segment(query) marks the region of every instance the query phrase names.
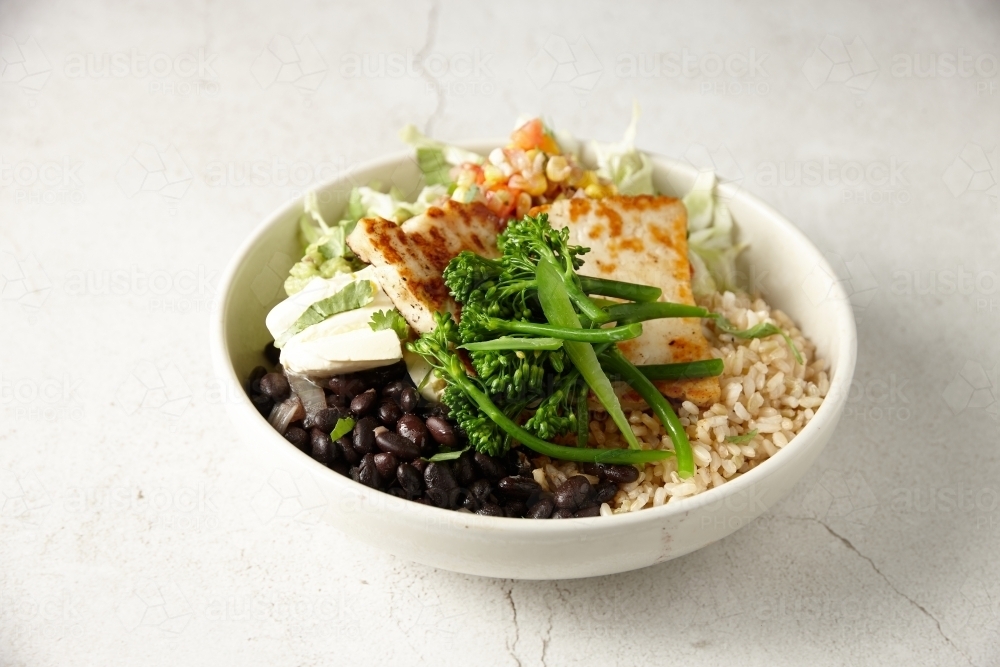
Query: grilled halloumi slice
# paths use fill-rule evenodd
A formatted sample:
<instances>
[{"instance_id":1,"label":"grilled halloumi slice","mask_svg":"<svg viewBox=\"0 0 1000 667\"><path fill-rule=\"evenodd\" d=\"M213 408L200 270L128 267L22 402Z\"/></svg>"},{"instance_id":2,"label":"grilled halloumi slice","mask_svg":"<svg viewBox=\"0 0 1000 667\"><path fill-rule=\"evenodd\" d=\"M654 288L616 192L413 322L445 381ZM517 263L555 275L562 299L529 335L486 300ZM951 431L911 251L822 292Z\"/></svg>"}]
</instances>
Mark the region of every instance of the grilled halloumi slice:
<instances>
[{"instance_id":1,"label":"grilled halloumi slice","mask_svg":"<svg viewBox=\"0 0 1000 667\"><path fill-rule=\"evenodd\" d=\"M420 334L434 329L434 312L445 311L457 314L458 308L443 280L442 274L449 261L465 249L490 258L500 256L495 243L502 227L501 220L485 206L479 203L465 204L449 200L440 207L433 207L399 225L379 217L361 219L347 239L347 244L361 260L374 266L377 281L412 328Z\"/></svg>"},{"instance_id":2,"label":"grilled halloumi slice","mask_svg":"<svg viewBox=\"0 0 1000 667\"><path fill-rule=\"evenodd\" d=\"M597 200L576 198L557 201L547 207L550 222L554 228L569 227L571 243L591 248L579 273L584 275L656 286L662 289L661 301L694 305L687 241L687 213L682 201L668 197L641 196L633 197L616 196ZM671 318L644 322L642 336L618 344L625 356L636 365L684 362L712 358L698 318ZM721 388L717 377L655 382L662 393L671 398L690 401L700 406L709 406L719 400ZM622 396L623 405L637 405L642 401L636 396Z\"/></svg>"}]
</instances>

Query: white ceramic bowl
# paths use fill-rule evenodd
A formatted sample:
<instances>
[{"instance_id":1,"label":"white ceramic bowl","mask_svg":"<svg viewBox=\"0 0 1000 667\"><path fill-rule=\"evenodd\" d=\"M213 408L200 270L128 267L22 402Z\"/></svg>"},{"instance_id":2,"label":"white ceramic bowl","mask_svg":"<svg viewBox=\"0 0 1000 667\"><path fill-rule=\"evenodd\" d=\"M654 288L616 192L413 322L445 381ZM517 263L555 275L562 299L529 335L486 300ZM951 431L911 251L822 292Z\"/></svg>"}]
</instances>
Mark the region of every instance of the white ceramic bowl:
<instances>
[{"instance_id":1,"label":"white ceramic bowl","mask_svg":"<svg viewBox=\"0 0 1000 667\"><path fill-rule=\"evenodd\" d=\"M625 515L556 521L497 518L441 510L374 491L332 471L303 454L270 427L245 396L240 383L262 360L261 351L270 338L264 324L266 312L284 296L280 286L291 263L298 259L297 220L303 209L299 198L287 203L264 221L237 252L224 275L212 318L211 344L217 374L224 388L229 416L250 449L260 456L273 494L282 499L282 506L311 510L318 531L335 529L403 558L444 569L485 576L530 579L576 578L628 571L681 556L723 538L759 516L789 492L828 442L843 411L856 360L856 329L849 302L827 261L796 227L758 198L725 184L719 194L728 200L742 240L750 242L741 267L773 306L781 308L795 320L831 365L831 389L812 421L784 449L745 475L694 497ZM421 174L409 153L401 153L366 165L316 187L326 219L337 220L352 186L378 181L415 193ZM661 192L680 197L690 189L697 171L688 164L654 156L654 182ZM501 141L469 143L468 148L486 154Z\"/></svg>"}]
</instances>

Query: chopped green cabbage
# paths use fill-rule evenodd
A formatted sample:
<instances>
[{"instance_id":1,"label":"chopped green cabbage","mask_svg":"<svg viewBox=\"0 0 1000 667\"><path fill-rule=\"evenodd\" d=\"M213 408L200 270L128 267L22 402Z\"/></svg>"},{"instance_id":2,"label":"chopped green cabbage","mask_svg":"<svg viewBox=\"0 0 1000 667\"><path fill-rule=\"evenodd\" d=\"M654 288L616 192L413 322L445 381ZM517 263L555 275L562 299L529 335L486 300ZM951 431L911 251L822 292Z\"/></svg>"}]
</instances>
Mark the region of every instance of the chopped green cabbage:
<instances>
[{"instance_id":1,"label":"chopped green cabbage","mask_svg":"<svg viewBox=\"0 0 1000 667\"><path fill-rule=\"evenodd\" d=\"M418 164L428 185L448 185L452 183L449 173L451 167L466 163L481 165L485 163L485 159L482 155L437 141L425 136L413 124L408 124L401 130L399 135L402 140L416 149L416 155Z\"/></svg>"},{"instance_id":2,"label":"chopped green cabbage","mask_svg":"<svg viewBox=\"0 0 1000 667\"><path fill-rule=\"evenodd\" d=\"M691 191L682 199L688 211L688 236L689 258L694 269L691 288L695 294L702 296L718 291L739 289L736 261L739 253L747 246L735 243L732 217L727 205L719 200L715 192L716 177L713 171L701 171Z\"/></svg>"},{"instance_id":3,"label":"chopped green cabbage","mask_svg":"<svg viewBox=\"0 0 1000 667\"><path fill-rule=\"evenodd\" d=\"M591 143L598 165L597 171L598 175L614 182L620 194L630 196L656 194L652 181L653 162L635 147L635 140L640 112L638 104L634 102L632 119L621 142L604 144L595 141ZM567 139L560 138L560 145Z\"/></svg>"},{"instance_id":4,"label":"chopped green cabbage","mask_svg":"<svg viewBox=\"0 0 1000 667\"><path fill-rule=\"evenodd\" d=\"M329 278L338 273L348 273L357 269L358 261L346 244L346 236L348 232L343 222L333 226L327 224L320 213L316 193L311 191L304 197L303 212L299 220L299 229L305 249L303 257L292 267L284 284L285 291L290 296L302 290L311 279L316 277Z\"/></svg>"},{"instance_id":5,"label":"chopped green cabbage","mask_svg":"<svg viewBox=\"0 0 1000 667\"><path fill-rule=\"evenodd\" d=\"M316 192L308 192L304 199L304 210L299 221L299 227L305 249L303 257L292 267L284 284L285 291L290 296L302 290L315 277L329 278L338 273L351 273L365 266L347 246L346 239L360 218L371 216L378 216L399 223L413 216L424 212L433 204L448 195L447 187L436 185L426 187L421 191L414 202L407 202L401 193L394 189L385 194L375 187L357 187L352 190L348 203L346 217L334 225L327 224L319 211Z\"/></svg>"}]
</instances>

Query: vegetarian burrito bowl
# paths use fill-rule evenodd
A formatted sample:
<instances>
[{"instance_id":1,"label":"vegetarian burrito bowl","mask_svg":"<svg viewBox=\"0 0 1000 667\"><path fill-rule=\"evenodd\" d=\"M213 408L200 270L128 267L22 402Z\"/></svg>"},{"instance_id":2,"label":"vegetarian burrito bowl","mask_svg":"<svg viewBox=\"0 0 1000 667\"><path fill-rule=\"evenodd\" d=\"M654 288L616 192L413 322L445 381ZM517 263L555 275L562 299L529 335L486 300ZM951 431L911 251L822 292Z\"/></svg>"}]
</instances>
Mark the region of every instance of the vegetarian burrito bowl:
<instances>
[{"instance_id":1,"label":"vegetarian burrito bowl","mask_svg":"<svg viewBox=\"0 0 1000 667\"><path fill-rule=\"evenodd\" d=\"M715 175L703 171L683 200L655 192L650 158L634 148L635 119L620 144L588 146L593 164L583 162L581 146L532 119L519 124L506 146L483 155L435 142L407 127L402 136L412 145L426 185L411 201L374 183L354 188L339 219L323 215L315 194L307 195L299 224L303 254L283 278L287 297L268 312L265 323L273 338L257 368L246 379L246 390L255 407L288 441L320 463L368 487L434 507L498 517L563 518L621 514L675 502L736 479L784 448L815 415L830 388L826 363L788 317L748 290L736 268L741 249L727 204L716 196Z\"/></svg>"}]
</instances>

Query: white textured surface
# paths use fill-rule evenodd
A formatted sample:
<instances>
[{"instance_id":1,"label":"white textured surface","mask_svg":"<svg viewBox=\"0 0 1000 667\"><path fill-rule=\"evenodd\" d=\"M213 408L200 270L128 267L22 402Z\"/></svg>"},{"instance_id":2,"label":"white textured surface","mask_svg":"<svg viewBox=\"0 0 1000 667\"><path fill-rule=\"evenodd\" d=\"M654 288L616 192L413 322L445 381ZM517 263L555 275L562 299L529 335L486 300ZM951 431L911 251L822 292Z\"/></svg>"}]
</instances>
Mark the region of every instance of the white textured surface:
<instances>
[{"instance_id":1,"label":"white textured surface","mask_svg":"<svg viewBox=\"0 0 1000 667\"><path fill-rule=\"evenodd\" d=\"M854 1L808 11L795 3L715 4L624 10L574 4L424 5L145 3L126 9L81 2L10 2L0 4L0 157L0 336L0 665L122 664L467 664L471 654L485 664L711 664L992 665L1000 662L998 394L1000 112L1000 11L985 1L949 8L926 2L871 6ZM860 339L855 391L841 427L814 470L784 504L728 539L687 557L639 572L595 580L539 583L482 580L426 569L383 555L310 524L309 494L257 467L233 436L212 381L206 341L208 307L219 271L242 238L264 215L309 182L397 148L396 130L408 120L446 140L502 135L520 111L542 112L559 128L608 140L619 137L635 97L645 110L638 141L648 149L700 162L711 156L722 173L777 206L831 256L856 299ZM423 54L436 74L386 70L383 76L351 76L352 57L375 58ZM718 61L752 52L762 69L709 76ZM659 76L651 76L651 54L685 53L693 65L678 74L665 54ZM179 69L162 78L149 75L133 53ZM127 54L107 77L86 68L113 54ZM296 42L305 77L261 50L294 55ZM630 53L648 75L625 76ZM140 162L165 174L141 177Z\"/></svg>"}]
</instances>

